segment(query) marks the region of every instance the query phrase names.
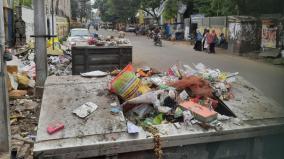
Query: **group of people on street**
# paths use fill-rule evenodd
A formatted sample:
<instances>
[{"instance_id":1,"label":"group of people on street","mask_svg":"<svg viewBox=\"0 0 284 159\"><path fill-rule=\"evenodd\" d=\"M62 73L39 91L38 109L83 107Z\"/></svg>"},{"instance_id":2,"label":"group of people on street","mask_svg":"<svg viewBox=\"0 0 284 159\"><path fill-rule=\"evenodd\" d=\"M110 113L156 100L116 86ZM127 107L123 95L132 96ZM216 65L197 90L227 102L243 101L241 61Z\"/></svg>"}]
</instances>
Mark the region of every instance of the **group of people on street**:
<instances>
[{"instance_id":1,"label":"group of people on street","mask_svg":"<svg viewBox=\"0 0 284 159\"><path fill-rule=\"evenodd\" d=\"M215 30L210 31L209 29L205 29L203 35L201 34L200 30L197 30L196 33L195 38L195 42L194 49L197 51L207 51L205 52L210 53L214 54L215 52L215 48L218 43L218 38L216 33Z\"/></svg>"}]
</instances>

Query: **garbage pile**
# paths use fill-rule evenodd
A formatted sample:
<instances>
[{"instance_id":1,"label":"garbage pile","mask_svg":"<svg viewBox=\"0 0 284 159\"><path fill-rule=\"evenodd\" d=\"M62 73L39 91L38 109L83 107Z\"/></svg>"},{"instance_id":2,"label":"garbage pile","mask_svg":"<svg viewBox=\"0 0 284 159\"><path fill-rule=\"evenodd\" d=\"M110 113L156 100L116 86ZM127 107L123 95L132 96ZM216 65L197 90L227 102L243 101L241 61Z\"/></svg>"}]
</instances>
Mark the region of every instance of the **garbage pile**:
<instances>
[{"instance_id":1,"label":"garbage pile","mask_svg":"<svg viewBox=\"0 0 284 159\"><path fill-rule=\"evenodd\" d=\"M33 95L33 89L35 85L35 81L36 75L34 57L34 52L32 48L27 47L24 49L20 49L13 53L13 60L8 62L7 63L7 67L8 77L7 82L8 80L8 87L9 95L11 98L15 98L24 97L29 95Z\"/></svg>"},{"instance_id":2,"label":"garbage pile","mask_svg":"<svg viewBox=\"0 0 284 159\"><path fill-rule=\"evenodd\" d=\"M219 111L223 104L219 101L233 99L234 97L231 91L232 83L236 80L235 76L239 73L231 73L223 72L218 69L211 69L200 63L192 67L185 65L177 64L168 69L168 71L163 73L148 67L138 68L136 71L133 66L129 65L122 70L110 83L111 88L110 91L118 95L121 99L123 101L119 108L125 115L131 123L145 128L152 125L157 125L170 123L174 123L177 128L180 127L180 123L190 125L197 124L204 128L215 128L221 125L220 120L229 119L230 117L225 116Z\"/></svg>"},{"instance_id":3,"label":"garbage pile","mask_svg":"<svg viewBox=\"0 0 284 159\"><path fill-rule=\"evenodd\" d=\"M127 120L127 130L129 134L135 134L139 133L141 127L153 137L154 145L154 151L157 158L161 158L163 153L160 139L159 130L156 126L163 124L173 124L177 129L181 129L182 125L189 126L197 125L206 130L213 129L217 131L222 130L222 122L229 120L235 116L229 109L230 114L222 110L224 100L229 100L234 98L232 91L232 84L236 79L237 73L231 73L223 72L218 69L211 69L200 63L193 66L177 64L169 68L167 72L161 72L149 67L143 67L136 69L130 64L125 67L122 71L116 70L110 73L113 77L110 81L109 87L111 92L115 94L120 98L121 105L111 104L110 114L117 115L123 113ZM85 117L96 109L96 105L91 103L81 106L80 111ZM80 75L84 77L98 77L107 76L108 73L100 71L94 71L86 73ZM84 111L81 110L84 107Z\"/></svg>"},{"instance_id":4,"label":"garbage pile","mask_svg":"<svg viewBox=\"0 0 284 159\"><path fill-rule=\"evenodd\" d=\"M8 61L7 64L8 80L7 78L8 84L8 89L10 98L20 98L33 95L33 89L35 86L36 72L35 55L33 43L25 45L24 47L18 49L11 52L12 56L12 61ZM47 61L48 59L48 75L54 75L58 76L67 75L71 75L72 73L71 66L72 58L70 54L59 47L60 44L56 44L54 51L49 44L47 49L48 53Z\"/></svg>"},{"instance_id":5,"label":"garbage pile","mask_svg":"<svg viewBox=\"0 0 284 159\"><path fill-rule=\"evenodd\" d=\"M60 76L71 75L72 73L72 56L66 53L64 55L56 56L49 56L48 59L48 72L49 76L53 75Z\"/></svg>"},{"instance_id":6,"label":"garbage pile","mask_svg":"<svg viewBox=\"0 0 284 159\"><path fill-rule=\"evenodd\" d=\"M108 47L126 46L132 45L131 44L131 43L129 39L125 38L125 33L121 32L120 32L118 36L119 37L109 36L105 36L107 37L101 36L101 35L95 38L95 37L88 40L88 44L91 45L101 46Z\"/></svg>"},{"instance_id":7,"label":"garbage pile","mask_svg":"<svg viewBox=\"0 0 284 159\"><path fill-rule=\"evenodd\" d=\"M33 157L33 148L36 137L36 134L39 116L40 106L40 100L28 99L16 99L18 100L14 100L10 101L10 114L11 132L12 158L19 158L32 159Z\"/></svg>"},{"instance_id":8,"label":"garbage pile","mask_svg":"<svg viewBox=\"0 0 284 159\"><path fill-rule=\"evenodd\" d=\"M48 63L48 75L50 76L54 75L58 76L71 75L72 73L72 56L69 50L68 52L67 49L68 51L67 47L66 47L60 43L58 38L54 38L54 41L52 41L52 39L48 41L48 47L47 51L48 57L47 61Z\"/></svg>"}]
</instances>

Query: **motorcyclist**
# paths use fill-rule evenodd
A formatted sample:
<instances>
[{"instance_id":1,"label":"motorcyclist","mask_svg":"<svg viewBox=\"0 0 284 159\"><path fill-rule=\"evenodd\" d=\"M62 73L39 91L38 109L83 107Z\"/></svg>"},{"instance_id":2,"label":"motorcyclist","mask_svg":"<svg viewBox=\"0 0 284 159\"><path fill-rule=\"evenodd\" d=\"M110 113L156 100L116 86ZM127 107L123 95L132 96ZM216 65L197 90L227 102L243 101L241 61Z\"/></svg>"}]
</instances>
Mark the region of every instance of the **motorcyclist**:
<instances>
[{"instance_id":1,"label":"motorcyclist","mask_svg":"<svg viewBox=\"0 0 284 159\"><path fill-rule=\"evenodd\" d=\"M161 36L160 38L162 30L161 27L158 27L156 28L152 31L153 35L154 39L153 37L155 45L158 44L162 45L161 44L161 38L160 40Z\"/></svg>"},{"instance_id":2,"label":"motorcyclist","mask_svg":"<svg viewBox=\"0 0 284 159\"><path fill-rule=\"evenodd\" d=\"M156 27L153 31L154 35L157 35L161 33L161 27Z\"/></svg>"}]
</instances>

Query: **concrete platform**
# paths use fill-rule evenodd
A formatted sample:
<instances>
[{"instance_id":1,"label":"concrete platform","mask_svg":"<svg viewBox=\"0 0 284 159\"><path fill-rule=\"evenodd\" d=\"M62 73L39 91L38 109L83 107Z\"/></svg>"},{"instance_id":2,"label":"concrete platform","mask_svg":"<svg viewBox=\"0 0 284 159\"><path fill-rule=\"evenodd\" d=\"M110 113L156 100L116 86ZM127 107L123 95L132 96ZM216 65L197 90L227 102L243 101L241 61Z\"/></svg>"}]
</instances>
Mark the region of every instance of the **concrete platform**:
<instances>
[{"instance_id":1,"label":"concrete platform","mask_svg":"<svg viewBox=\"0 0 284 159\"><path fill-rule=\"evenodd\" d=\"M109 81L109 77L101 78L84 78L77 76L67 76L65 77L49 77L46 81L39 122L36 142L34 148L34 153L36 158L45 158L52 157L73 159L78 158L84 158L126 153L151 150L154 146L153 139L148 133L141 129L140 133L136 136L130 135L126 132L126 122L123 116L115 116L110 114L111 103L118 102L116 97L109 94L107 90ZM237 117L223 122L223 130L217 131L212 129L206 130L196 125L190 126L182 125L179 130L172 124L165 124L156 126L161 134L162 148L172 148L196 144L206 144L214 142L230 141L233 145L234 140L247 139L261 136L284 133L284 109L275 102L262 95L259 90L240 77L237 83L233 85L233 91L236 99L224 103L235 113ZM85 120L80 119L72 114L72 110L87 102L94 102L100 107ZM49 135L46 131L48 123L58 121L65 123L65 129L53 135Z\"/></svg>"}]
</instances>

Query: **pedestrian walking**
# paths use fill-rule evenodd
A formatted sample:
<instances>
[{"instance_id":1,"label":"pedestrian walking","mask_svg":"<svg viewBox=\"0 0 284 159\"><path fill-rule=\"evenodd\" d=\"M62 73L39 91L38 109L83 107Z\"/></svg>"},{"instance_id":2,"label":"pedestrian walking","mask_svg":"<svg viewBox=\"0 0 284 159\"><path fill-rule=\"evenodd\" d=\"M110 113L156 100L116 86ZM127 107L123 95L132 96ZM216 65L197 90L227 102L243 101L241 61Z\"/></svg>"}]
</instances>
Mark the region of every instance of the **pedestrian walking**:
<instances>
[{"instance_id":1,"label":"pedestrian walking","mask_svg":"<svg viewBox=\"0 0 284 159\"><path fill-rule=\"evenodd\" d=\"M208 47L209 49L209 45L207 41L207 37L209 36L209 30L207 29L205 29L203 35L203 40L202 44L203 46L202 47L203 51L208 52L209 51Z\"/></svg>"},{"instance_id":2,"label":"pedestrian walking","mask_svg":"<svg viewBox=\"0 0 284 159\"><path fill-rule=\"evenodd\" d=\"M171 36L171 28L169 23L166 23L165 28L165 39L169 40Z\"/></svg>"},{"instance_id":3,"label":"pedestrian walking","mask_svg":"<svg viewBox=\"0 0 284 159\"><path fill-rule=\"evenodd\" d=\"M207 42L209 45L209 53L215 53L215 46L217 42L218 44L218 38L216 33L215 30L212 30L211 33L210 32L207 38Z\"/></svg>"},{"instance_id":4,"label":"pedestrian walking","mask_svg":"<svg viewBox=\"0 0 284 159\"><path fill-rule=\"evenodd\" d=\"M195 41L194 50L198 51L202 51L202 41L203 37L199 30L197 30L196 33L195 37Z\"/></svg>"},{"instance_id":5,"label":"pedestrian walking","mask_svg":"<svg viewBox=\"0 0 284 159\"><path fill-rule=\"evenodd\" d=\"M139 30L140 28L138 24L135 26L135 32L136 36L138 36Z\"/></svg>"}]
</instances>

